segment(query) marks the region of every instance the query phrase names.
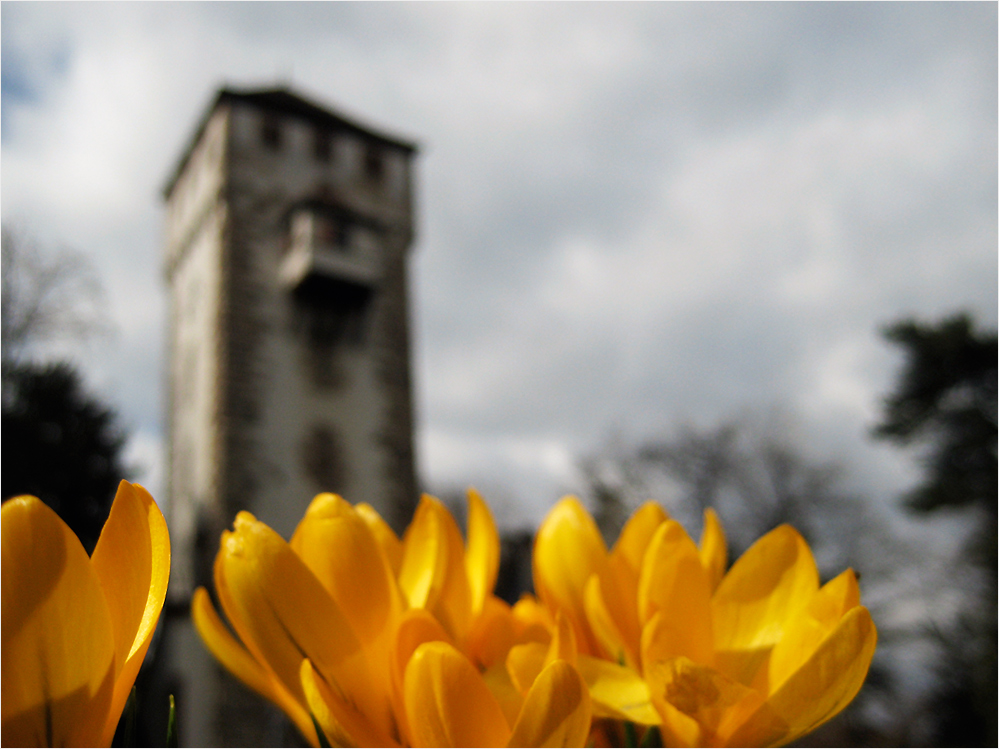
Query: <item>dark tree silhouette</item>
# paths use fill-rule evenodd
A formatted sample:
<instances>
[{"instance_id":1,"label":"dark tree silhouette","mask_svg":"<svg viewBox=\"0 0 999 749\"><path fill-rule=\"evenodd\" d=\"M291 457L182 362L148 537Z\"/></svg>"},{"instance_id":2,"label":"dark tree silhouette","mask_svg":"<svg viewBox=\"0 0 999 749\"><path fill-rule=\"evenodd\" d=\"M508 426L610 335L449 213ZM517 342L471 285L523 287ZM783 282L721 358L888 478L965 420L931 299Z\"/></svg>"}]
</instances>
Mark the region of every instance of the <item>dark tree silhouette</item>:
<instances>
[{"instance_id":1,"label":"dark tree silhouette","mask_svg":"<svg viewBox=\"0 0 999 749\"><path fill-rule=\"evenodd\" d=\"M93 550L107 516L119 481L127 475L120 456L126 438L112 409L85 391L81 375L67 362L38 363L32 359L44 353L44 345L63 340L79 341L105 329L100 282L85 255L69 250L47 255L31 242L2 227L2 389L3 469L0 489L4 500L19 494L34 494L53 508L81 540L88 553Z\"/></svg>"},{"instance_id":2,"label":"dark tree silhouette","mask_svg":"<svg viewBox=\"0 0 999 749\"><path fill-rule=\"evenodd\" d=\"M903 445L916 444L923 448L924 479L905 497L905 504L912 512L929 513L945 508L960 508L977 513L966 557L976 575L967 570L954 569L954 583L968 594L965 608L954 623L935 629L941 652L937 665L938 684L929 701L930 712L936 716L935 744L942 746L993 746L996 742L997 657L996 652L997 462L997 333L977 330L969 314L959 313L933 325L906 319L887 328L884 337L903 348L906 358L895 391L885 401L884 418L874 431L875 436Z\"/></svg>"},{"instance_id":3,"label":"dark tree silhouette","mask_svg":"<svg viewBox=\"0 0 999 749\"><path fill-rule=\"evenodd\" d=\"M21 494L34 494L52 507L77 535L89 553L93 550L107 516L119 481L127 476L121 457L126 434L117 426L114 412L85 392L79 374L66 362L44 365L20 365L9 377L10 400L4 403L2 418L3 445L2 495L4 499Z\"/></svg>"},{"instance_id":4,"label":"dark tree silhouette","mask_svg":"<svg viewBox=\"0 0 999 749\"><path fill-rule=\"evenodd\" d=\"M920 443L928 447L924 457L926 472L924 482L907 497L908 506L917 511L931 511L940 507L976 505L995 516L997 491L997 340L995 332L977 332L968 314L957 314L936 325L907 320L892 325L884 332L887 339L903 348L906 360L895 392L886 399L883 421L875 428L875 436L902 444Z\"/></svg>"}]
</instances>

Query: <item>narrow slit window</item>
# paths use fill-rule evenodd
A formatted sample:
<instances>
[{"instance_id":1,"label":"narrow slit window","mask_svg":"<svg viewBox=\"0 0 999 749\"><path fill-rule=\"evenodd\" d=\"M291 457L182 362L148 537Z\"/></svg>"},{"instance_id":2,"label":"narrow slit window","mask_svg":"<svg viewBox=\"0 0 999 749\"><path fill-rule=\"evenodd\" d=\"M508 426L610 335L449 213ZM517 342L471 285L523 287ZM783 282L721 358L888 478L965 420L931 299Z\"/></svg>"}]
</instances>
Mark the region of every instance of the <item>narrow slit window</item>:
<instances>
[{"instance_id":1,"label":"narrow slit window","mask_svg":"<svg viewBox=\"0 0 999 749\"><path fill-rule=\"evenodd\" d=\"M320 130L316 130L314 138L314 155L317 160L321 162L327 163L332 160L332 136L328 131Z\"/></svg>"},{"instance_id":2,"label":"narrow slit window","mask_svg":"<svg viewBox=\"0 0 999 749\"><path fill-rule=\"evenodd\" d=\"M266 117L263 122L261 130L261 137L264 144L269 150L276 151L280 150L282 141L280 124L274 117Z\"/></svg>"},{"instance_id":3,"label":"narrow slit window","mask_svg":"<svg viewBox=\"0 0 999 749\"><path fill-rule=\"evenodd\" d=\"M370 146L365 150L364 168L366 177L372 181L378 182L382 179L384 168L383 155L378 147Z\"/></svg>"}]
</instances>

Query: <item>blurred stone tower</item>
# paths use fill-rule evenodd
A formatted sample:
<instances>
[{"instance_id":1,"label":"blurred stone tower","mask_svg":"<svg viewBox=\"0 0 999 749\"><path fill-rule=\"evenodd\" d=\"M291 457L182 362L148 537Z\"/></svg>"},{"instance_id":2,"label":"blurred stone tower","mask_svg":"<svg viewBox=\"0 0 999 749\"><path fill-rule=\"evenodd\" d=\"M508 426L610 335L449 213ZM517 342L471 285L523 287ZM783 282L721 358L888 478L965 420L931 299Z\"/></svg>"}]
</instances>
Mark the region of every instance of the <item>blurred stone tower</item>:
<instances>
[{"instance_id":1,"label":"blurred stone tower","mask_svg":"<svg viewBox=\"0 0 999 749\"><path fill-rule=\"evenodd\" d=\"M214 98L164 190L167 207L165 260L170 302L168 402L169 428L169 509L173 562L165 630L157 659L160 687L177 693L180 741L189 745L264 745L286 742L284 722L217 667L194 633L188 614L191 593L198 584L212 589L212 565L222 531L240 510L248 510L288 539L315 493L332 490L351 501L372 503L396 529L409 519L416 502L407 295L407 251L413 237L412 171L415 146L358 124L285 89L241 91L224 88Z\"/></svg>"}]
</instances>

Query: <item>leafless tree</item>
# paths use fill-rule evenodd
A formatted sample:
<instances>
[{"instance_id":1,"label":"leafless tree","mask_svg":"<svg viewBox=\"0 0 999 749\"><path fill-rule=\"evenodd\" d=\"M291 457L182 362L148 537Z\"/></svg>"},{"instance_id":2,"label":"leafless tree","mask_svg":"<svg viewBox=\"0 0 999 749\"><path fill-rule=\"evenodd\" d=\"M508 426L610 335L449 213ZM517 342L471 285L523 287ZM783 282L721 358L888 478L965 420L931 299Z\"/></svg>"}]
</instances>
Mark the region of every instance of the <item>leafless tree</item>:
<instances>
[{"instance_id":1,"label":"leafless tree","mask_svg":"<svg viewBox=\"0 0 999 749\"><path fill-rule=\"evenodd\" d=\"M108 330L107 320L103 307L104 298L101 284L93 267L84 254L66 248L54 253L43 253L36 244L5 226L2 230L2 296L0 300L0 318L2 322L2 365L5 374L38 353L38 348L44 344L83 339Z\"/></svg>"}]
</instances>

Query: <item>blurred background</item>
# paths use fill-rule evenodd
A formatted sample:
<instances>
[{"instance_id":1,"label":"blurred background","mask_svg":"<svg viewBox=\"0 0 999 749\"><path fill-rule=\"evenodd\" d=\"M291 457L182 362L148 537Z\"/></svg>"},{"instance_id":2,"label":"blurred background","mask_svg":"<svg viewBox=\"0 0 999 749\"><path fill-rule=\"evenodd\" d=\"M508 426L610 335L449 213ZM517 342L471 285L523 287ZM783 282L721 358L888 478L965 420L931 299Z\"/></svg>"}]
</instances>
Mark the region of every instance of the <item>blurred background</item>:
<instances>
[{"instance_id":1,"label":"blurred background","mask_svg":"<svg viewBox=\"0 0 999 749\"><path fill-rule=\"evenodd\" d=\"M879 647L868 683L850 712L805 742L871 745L995 745L996 737L997 8L995 4L173 4L3 3L2 20L3 496L33 491L54 505L92 549L120 476L144 483L170 515L166 442L167 300L162 189L219 87L284 87L418 143L414 182L416 235L408 255L417 483L461 511L466 485L482 491L507 539L504 592L514 598L531 579L522 566L532 530L562 493L577 493L590 505L610 541L637 503L655 497L697 537L703 507L718 507L735 555L775 524L791 521L812 542L824 579L852 565L879 628Z\"/></svg>"}]
</instances>

